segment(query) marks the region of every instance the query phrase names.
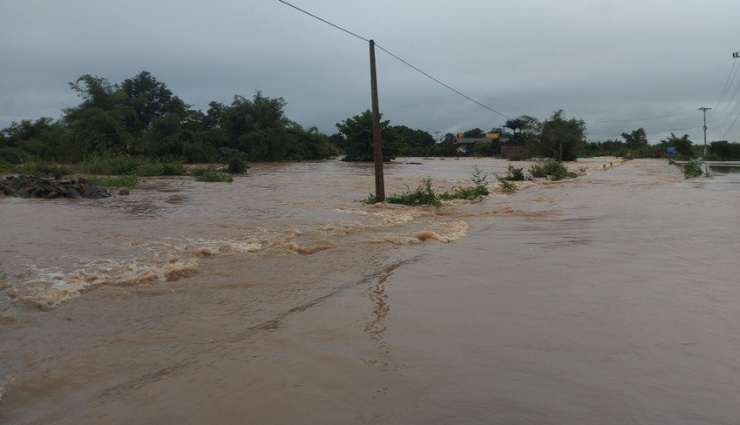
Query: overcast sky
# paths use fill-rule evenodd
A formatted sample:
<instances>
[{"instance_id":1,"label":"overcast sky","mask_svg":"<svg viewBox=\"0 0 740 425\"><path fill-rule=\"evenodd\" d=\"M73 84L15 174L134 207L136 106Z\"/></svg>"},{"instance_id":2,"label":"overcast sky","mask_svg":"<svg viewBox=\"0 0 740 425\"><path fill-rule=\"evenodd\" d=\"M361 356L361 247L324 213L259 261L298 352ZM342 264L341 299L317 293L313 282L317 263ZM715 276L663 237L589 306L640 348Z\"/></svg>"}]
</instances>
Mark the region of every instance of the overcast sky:
<instances>
[{"instance_id":1,"label":"overcast sky","mask_svg":"<svg viewBox=\"0 0 740 425\"><path fill-rule=\"evenodd\" d=\"M565 0L557 2L544 0L289 0L293 4L369 39L429 74L510 118L526 114L544 119L560 108L567 116L585 119L590 140L607 140L643 126L652 144L672 132L690 135L694 143L703 143L701 106L715 108L707 113L709 142L723 138L740 142L740 77L730 73L739 62L731 54L740 50L740 0ZM267 96L285 98L287 116L305 127L315 126L327 134L336 132L335 124L370 107L368 44L274 0L125 0L0 0L0 129L12 122L48 116L59 119L62 109L80 103L67 84L84 74L94 74L117 84L145 69L187 103L205 111L210 100L229 104L236 93L250 98L259 89ZM377 51L380 110L391 123L443 134L478 127L486 130L503 125L506 119L439 85L381 51Z\"/></svg>"}]
</instances>

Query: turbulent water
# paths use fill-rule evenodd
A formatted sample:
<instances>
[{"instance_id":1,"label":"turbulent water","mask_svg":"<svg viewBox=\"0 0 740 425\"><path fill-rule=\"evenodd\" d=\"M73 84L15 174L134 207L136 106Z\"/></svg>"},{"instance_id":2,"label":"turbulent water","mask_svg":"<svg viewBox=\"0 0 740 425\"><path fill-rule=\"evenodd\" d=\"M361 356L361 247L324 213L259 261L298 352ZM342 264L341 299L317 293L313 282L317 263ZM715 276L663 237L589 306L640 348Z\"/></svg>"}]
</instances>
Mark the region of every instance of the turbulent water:
<instances>
[{"instance_id":1,"label":"turbulent water","mask_svg":"<svg viewBox=\"0 0 740 425\"><path fill-rule=\"evenodd\" d=\"M259 164L230 184L199 183L187 178L147 179L128 195L101 200L32 200L0 197L0 424L201 424L205 423L442 424L740 424L740 265L740 174L713 171L713 177L685 180L677 168L663 161L597 158L569 165L586 175L564 182L523 182L513 195L496 190L479 202L450 201L439 208L360 204L373 190L372 166L333 161L291 164ZM429 177L438 192L468 185L475 165L487 174L491 189L509 163L491 159L415 159L386 165L386 193L401 193Z\"/></svg>"}]
</instances>

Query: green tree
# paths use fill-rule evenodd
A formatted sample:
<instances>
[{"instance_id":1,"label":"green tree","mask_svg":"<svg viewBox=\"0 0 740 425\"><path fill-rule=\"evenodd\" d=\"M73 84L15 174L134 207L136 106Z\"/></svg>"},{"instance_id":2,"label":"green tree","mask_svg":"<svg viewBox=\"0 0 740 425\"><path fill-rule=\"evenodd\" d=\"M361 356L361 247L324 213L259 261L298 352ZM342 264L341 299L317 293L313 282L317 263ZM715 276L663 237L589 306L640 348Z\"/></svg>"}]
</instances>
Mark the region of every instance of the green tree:
<instances>
[{"instance_id":1,"label":"green tree","mask_svg":"<svg viewBox=\"0 0 740 425\"><path fill-rule=\"evenodd\" d=\"M373 119L371 110L366 110L360 114L346 119L340 123L335 124L342 137L346 155L343 159L345 161L374 161L373 128ZM393 132L389 127L389 121L380 121L382 145L383 161L390 161L394 159L398 156L399 148L395 141Z\"/></svg>"},{"instance_id":2,"label":"green tree","mask_svg":"<svg viewBox=\"0 0 740 425\"><path fill-rule=\"evenodd\" d=\"M463 134L463 137L468 138L480 138L485 136L485 133L479 128L476 128L465 131Z\"/></svg>"},{"instance_id":3,"label":"green tree","mask_svg":"<svg viewBox=\"0 0 740 425\"><path fill-rule=\"evenodd\" d=\"M625 139L626 147L632 149L642 149L648 147L648 142L644 128L640 128L629 133L622 133L621 136Z\"/></svg>"},{"instance_id":4,"label":"green tree","mask_svg":"<svg viewBox=\"0 0 740 425\"><path fill-rule=\"evenodd\" d=\"M179 117L184 117L189 106L171 92L164 83L160 82L147 71L142 71L136 76L125 80L120 84L120 89L125 95L125 103L134 109L136 116L136 121L129 123L133 134L140 134L143 130L147 129L154 119L163 117L167 114L174 114Z\"/></svg>"},{"instance_id":5,"label":"green tree","mask_svg":"<svg viewBox=\"0 0 740 425\"><path fill-rule=\"evenodd\" d=\"M515 118L507 120L504 126L506 128L507 128L511 129L513 134L516 134L518 130L522 129L527 123L523 117L517 117L519 118Z\"/></svg>"},{"instance_id":6,"label":"green tree","mask_svg":"<svg viewBox=\"0 0 740 425\"><path fill-rule=\"evenodd\" d=\"M89 74L84 74L74 82L69 82L70 87L83 101L79 108L85 108L92 107L99 108L103 110L108 110L113 106L114 100L113 95L116 88L107 79Z\"/></svg>"},{"instance_id":7,"label":"green tree","mask_svg":"<svg viewBox=\"0 0 740 425\"><path fill-rule=\"evenodd\" d=\"M437 156L447 157L456 156L458 147L457 143L457 138L454 134L450 133L446 133L443 138L441 142L434 145L432 155Z\"/></svg>"},{"instance_id":8,"label":"green tree","mask_svg":"<svg viewBox=\"0 0 740 425\"><path fill-rule=\"evenodd\" d=\"M684 156L689 157L693 155L692 146L692 142L689 138L688 133L679 138L673 132L667 139L661 140L661 144L667 147L675 147L677 153Z\"/></svg>"},{"instance_id":9,"label":"green tree","mask_svg":"<svg viewBox=\"0 0 740 425\"><path fill-rule=\"evenodd\" d=\"M541 138L540 152L556 158L560 161L572 161L577 159L577 153L580 146L584 141L586 128L583 120L572 118L568 120L564 119L562 110L558 110L547 120L543 122Z\"/></svg>"},{"instance_id":10,"label":"green tree","mask_svg":"<svg viewBox=\"0 0 740 425\"><path fill-rule=\"evenodd\" d=\"M425 156L430 154L436 142L435 141L432 135L425 131L412 129L406 126L393 126L392 129L400 150L399 154L406 156Z\"/></svg>"},{"instance_id":11,"label":"green tree","mask_svg":"<svg viewBox=\"0 0 740 425\"><path fill-rule=\"evenodd\" d=\"M47 160L54 159L58 150L58 146L59 140L64 132L63 126L59 123L48 117L43 117L36 120L22 120L20 123L14 122L7 128L0 131L0 148L18 148L36 158Z\"/></svg>"},{"instance_id":12,"label":"green tree","mask_svg":"<svg viewBox=\"0 0 740 425\"><path fill-rule=\"evenodd\" d=\"M540 138L542 130L542 123L535 117L528 115L523 115L516 118L517 122L515 125L517 127L517 131L510 135L509 138L514 141L522 144L526 147L526 151L539 154L540 148Z\"/></svg>"}]
</instances>

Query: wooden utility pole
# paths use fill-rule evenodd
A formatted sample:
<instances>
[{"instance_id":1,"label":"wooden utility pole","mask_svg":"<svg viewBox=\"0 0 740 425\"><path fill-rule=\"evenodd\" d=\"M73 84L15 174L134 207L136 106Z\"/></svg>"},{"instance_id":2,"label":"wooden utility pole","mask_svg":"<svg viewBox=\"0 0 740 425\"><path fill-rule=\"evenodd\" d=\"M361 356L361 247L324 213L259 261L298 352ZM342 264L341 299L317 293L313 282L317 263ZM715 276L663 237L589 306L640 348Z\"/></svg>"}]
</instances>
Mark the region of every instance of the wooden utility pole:
<instances>
[{"instance_id":1,"label":"wooden utility pole","mask_svg":"<svg viewBox=\"0 0 740 425\"><path fill-rule=\"evenodd\" d=\"M375 195L378 202L384 202L385 200L382 145L380 125L380 117L378 96L375 55L375 42L369 39L370 52L371 82L373 129L374 159L375 165Z\"/></svg>"}]
</instances>

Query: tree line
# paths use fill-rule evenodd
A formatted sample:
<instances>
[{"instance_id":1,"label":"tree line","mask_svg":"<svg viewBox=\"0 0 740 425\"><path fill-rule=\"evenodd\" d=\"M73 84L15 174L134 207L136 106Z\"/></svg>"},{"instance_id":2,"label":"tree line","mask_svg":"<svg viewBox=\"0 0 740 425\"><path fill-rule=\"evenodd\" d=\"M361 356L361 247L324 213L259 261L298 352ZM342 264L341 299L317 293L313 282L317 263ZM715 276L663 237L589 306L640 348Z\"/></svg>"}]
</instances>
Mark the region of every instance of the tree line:
<instances>
[{"instance_id":1,"label":"tree line","mask_svg":"<svg viewBox=\"0 0 740 425\"><path fill-rule=\"evenodd\" d=\"M59 120L45 117L17 122L0 131L0 161L16 163L32 160L58 162L80 162L91 156L129 155L180 161L191 163L226 162L237 155L251 161L292 161L326 159L342 155L349 161L373 161L372 113L368 110L337 123L337 134L325 135L315 127L305 128L287 118L284 110L287 102L282 98L270 98L257 91L250 99L236 94L230 104L212 101L204 112L187 104L146 70L115 85L101 77L86 74L68 84L81 100L77 106L64 109ZM612 155L619 156L664 156L668 146L675 147L679 155L690 156L698 154L687 134L681 137L674 135L656 145L649 145L643 128L622 135L623 140L591 142L586 139L587 130L584 120L565 117L562 109L543 121L528 115L509 119L502 128L493 129L503 137L475 144L470 156L499 156L505 143L523 146L521 157L545 157L570 161L582 156ZM448 133L438 142L427 132L382 120L381 125L384 158L388 160L406 156L460 156L456 135ZM740 144L719 141L711 143L709 159L740 159ZM483 137L483 131L476 127L465 132L464 137Z\"/></svg>"}]
</instances>

